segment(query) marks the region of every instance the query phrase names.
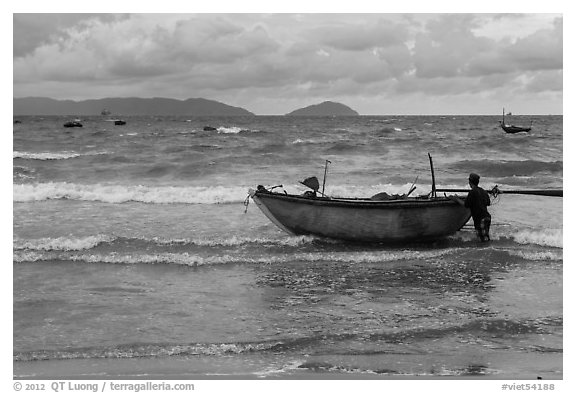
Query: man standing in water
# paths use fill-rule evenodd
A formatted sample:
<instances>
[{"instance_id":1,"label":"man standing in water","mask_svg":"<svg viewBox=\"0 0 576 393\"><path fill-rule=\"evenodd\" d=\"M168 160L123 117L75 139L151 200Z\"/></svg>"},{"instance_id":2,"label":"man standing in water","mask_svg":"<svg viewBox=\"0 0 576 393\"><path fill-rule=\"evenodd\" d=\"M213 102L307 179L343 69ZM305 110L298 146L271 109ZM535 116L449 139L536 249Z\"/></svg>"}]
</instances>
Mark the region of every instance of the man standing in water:
<instances>
[{"instance_id":1,"label":"man standing in water","mask_svg":"<svg viewBox=\"0 0 576 393\"><path fill-rule=\"evenodd\" d=\"M480 176L474 172L469 175L469 184L471 188L463 205L471 210L473 220L476 231L481 241L485 242L490 240L489 233L491 221L491 216L486 207L490 205L490 199L488 193L483 188L479 187Z\"/></svg>"},{"instance_id":2,"label":"man standing in water","mask_svg":"<svg viewBox=\"0 0 576 393\"><path fill-rule=\"evenodd\" d=\"M471 188L464 202L460 199L455 197L451 199L462 205L463 205L471 210L472 216L477 234L481 241L485 242L490 240L489 232L491 221L491 216L486 207L490 205L490 199L488 193L478 185L480 177L478 174L472 173L469 176L469 184Z\"/></svg>"}]
</instances>

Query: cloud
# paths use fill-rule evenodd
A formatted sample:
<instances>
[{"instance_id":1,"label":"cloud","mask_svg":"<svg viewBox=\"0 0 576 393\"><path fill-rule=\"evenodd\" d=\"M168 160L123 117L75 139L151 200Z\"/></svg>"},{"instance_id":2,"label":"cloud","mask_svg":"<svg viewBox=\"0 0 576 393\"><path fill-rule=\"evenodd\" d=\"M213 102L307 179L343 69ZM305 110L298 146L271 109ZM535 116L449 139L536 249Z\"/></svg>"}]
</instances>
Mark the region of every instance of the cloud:
<instances>
[{"instance_id":1,"label":"cloud","mask_svg":"<svg viewBox=\"0 0 576 393\"><path fill-rule=\"evenodd\" d=\"M531 77L525 86L527 92L535 93L548 91L555 92L562 92L563 88L563 70L550 70L552 71L544 70L546 71L541 71L531 74Z\"/></svg>"},{"instance_id":2,"label":"cloud","mask_svg":"<svg viewBox=\"0 0 576 393\"><path fill-rule=\"evenodd\" d=\"M562 19L556 19L552 26L548 26L516 40L512 40L508 37L501 39L491 39L474 34L474 29L483 22L476 17L470 16L460 17L456 15L447 15L431 21L426 25L426 29L417 35L413 52L415 68L415 78L404 80L405 86L399 87L399 91L410 91L417 89L432 94L455 94L466 91L480 91L484 88L491 89L495 87L490 81L497 80L503 85L514 84L520 74L527 75L526 80L532 80L531 73L547 70L561 70L563 66L562 61ZM548 79L551 86L558 86L558 80L554 82L550 79L561 77L561 73L550 73ZM546 84L534 84L533 88L538 85L543 91L550 89Z\"/></svg>"},{"instance_id":3,"label":"cloud","mask_svg":"<svg viewBox=\"0 0 576 393\"><path fill-rule=\"evenodd\" d=\"M196 62L232 63L238 60L275 51L278 45L268 34L265 28L258 26L251 28L246 28L220 17L215 17L210 19L202 18L192 18L180 21L176 25L173 37L173 46L169 54L178 59L192 60Z\"/></svg>"},{"instance_id":4,"label":"cloud","mask_svg":"<svg viewBox=\"0 0 576 393\"><path fill-rule=\"evenodd\" d=\"M310 41L316 41L318 44L327 46L338 50L355 51L361 51L395 46L403 44L408 39L408 32L405 26L396 22L391 23L384 20L380 20L373 23L348 23L314 28L305 34Z\"/></svg>"},{"instance_id":5,"label":"cloud","mask_svg":"<svg viewBox=\"0 0 576 393\"><path fill-rule=\"evenodd\" d=\"M117 20L125 17L124 15L108 14L40 14L29 13L25 14L13 14L13 53L14 57L20 57L25 56L31 53L37 48L54 41L69 38L68 29L82 24L83 22L92 20L111 21Z\"/></svg>"},{"instance_id":6,"label":"cloud","mask_svg":"<svg viewBox=\"0 0 576 393\"><path fill-rule=\"evenodd\" d=\"M420 14L204 14L60 15L15 15L14 20L14 96L41 95L57 98L97 98L116 95L162 96L180 98L203 96L235 105L247 105L253 102L268 111L283 105L313 98L358 100L390 98L417 93L419 97L475 93L487 96L499 91L561 92L563 57L562 18L548 15ZM521 34L513 35L512 22L521 27ZM248 108L258 114L259 108Z\"/></svg>"},{"instance_id":7,"label":"cloud","mask_svg":"<svg viewBox=\"0 0 576 393\"><path fill-rule=\"evenodd\" d=\"M196 68L202 64L233 64L248 58L257 59L259 55L274 51L278 45L267 35L266 30L259 26L249 29L233 24L223 18L191 17L162 23L150 24L147 16L134 16L125 20L109 23L98 20L92 20L86 24L68 29L66 35L38 47L26 57L15 59L15 68L23 71L16 74L55 80L102 77L106 79L113 78L132 78L160 76Z\"/></svg>"},{"instance_id":8,"label":"cloud","mask_svg":"<svg viewBox=\"0 0 576 393\"><path fill-rule=\"evenodd\" d=\"M563 66L563 39L562 30L563 24L562 19L555 19L554 24L552 28L539 30L532 34L524 38L519 39L508 47L502 55L515 64L518 69L535 71L540 70L546 70L561 69Z\"/></svg>"}]
</instances>

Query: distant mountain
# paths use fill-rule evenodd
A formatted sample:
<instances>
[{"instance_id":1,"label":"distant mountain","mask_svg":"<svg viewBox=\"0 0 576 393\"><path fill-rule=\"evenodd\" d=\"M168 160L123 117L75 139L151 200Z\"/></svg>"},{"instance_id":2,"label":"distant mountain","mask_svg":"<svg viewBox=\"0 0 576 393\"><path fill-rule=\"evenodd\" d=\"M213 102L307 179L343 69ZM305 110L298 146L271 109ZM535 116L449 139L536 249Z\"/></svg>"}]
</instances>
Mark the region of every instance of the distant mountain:
<instances>
[{"instance_id":1,"label":"distant mountain","mask_svg":"<svg viewBox=\"0 0 576 393\"><path fill-rule=\"evenodd\" d=\"M339 103L328 101L326 101L316 105L313 105L290 112L285 116L358 116L359 113L347 106Z\"/></svg>"},{"instance_id":2,"label":"distant mountain","mask_svg":"<svg viewBox=\"0 0 576 393\"><path fill-rule=\"evenodd\" d=\"M81 101L61 100L39 97L13 98L13 115L99 115L105 110L110 111L110 115L161 115L204 116L250 116L255 114L242 108L230 106L219 102L200 98L192 98L185 100L180 100L165 98L106 98Z\"/></svg>"}]
</instances>

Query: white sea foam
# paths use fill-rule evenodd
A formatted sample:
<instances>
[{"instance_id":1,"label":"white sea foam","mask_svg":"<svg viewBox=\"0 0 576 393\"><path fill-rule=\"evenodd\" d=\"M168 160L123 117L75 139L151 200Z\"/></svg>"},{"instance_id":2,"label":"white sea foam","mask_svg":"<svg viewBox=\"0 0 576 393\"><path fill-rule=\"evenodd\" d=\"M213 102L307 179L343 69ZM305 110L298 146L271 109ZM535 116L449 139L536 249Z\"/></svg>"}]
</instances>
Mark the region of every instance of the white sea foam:
<instances>
[{"instance_id":1,"label":"white sea foam","mask_svg":"<svg viewBox=\"0 0 576 393\"><path fill-rule=\"evenodd\" d=\"M241 246L250 244L263 245L270 245L290 247L296 247L316 241L318 238L311 236L286 236L278 239L262 238L254 238L233 236L229 238L219 239L164 239L156 237L150 240L159 245L191 245L215 247L220 246L226 247ZM148 239L142 239L140 240L151 241ZM327 242L328 240L321 240Z\"/></svg>"},{"instance_id":2,"label":"white sea foam","mask_svg":"<svg viewBox=\"0 0 576 393\"><path fill-rule=\"evenodd\" d=\"M118 347L87 347L76 349L70 349L54 351L47 351L43 350L26 352L15 352L14 359L22 361L64 359L122 358L161 357L180 355L210 355L241 354L247 352L267 351L283 343L280 341L276 342L234 343L207 343L185 344L135 344L125 345ZM205 375L225 375L227 374L209 373Z\"/></svg>"},{"instance_id":3,"label":"white sea foam","mask_svg":"<svg viewBox=\"0 0 576 393\"><path fill-rule=\"evenodd\" d=\"M106 152L97 152L79 153L67 151L57 152L25 152L13 151L13 158L18 158L34 160L64 160L78 157L83 156L98 155L107 154Z\"/></svg>"},{"instance_id":4,"label":"white sea foam","mask_svg":"<svg viewBox=\"0 0 576 393\"><path fill-rule=\"evenodd\" d=\"M222 264L241 262L238 257L226 256L228 255L204 257L195 254L183 253L176 253L138 254L121 254L117 253L101 254L81 254L55 253L49 253L34 251L15 251L13 257L13 261L18 263L57 260L77 262L92 263L125 264L171 264L192 266Z\"/></svg>"},{"instance_id":5,"label":"white sea foam","mask_svg":"<svg viewBox=\"0 0 576 393\"><path fill-rule=\"evenodd\" d=\"M512 240L520 244L529 244L550 247L563 248L563 240L562 229L548 229L536 230L538 229L529 230L525 229L515 233L508 227L494 225L490 232L490 237L492 241L501 241ZM463 241L478 242L477 236L473 227L470 226L462 230L451 236L451 238Z\"/></svg>"},{"instance_id":6,"label":"white sea foam","mask_svg":"<svg viewBox=\"0 0 576 393\"><path fill-rule=\"evenodd\" d=\"M347 263L353 262L374 263L380 263L403 260L420 260L433 259L459 251L455 249L447 249L445 250L417 251L413 250L391 251L343 252L323 252L297 253L257 256L232 254L205 256L195 254L185 253L125 254L118 253L100 254L85 254L55 253L32 251L15 251L13 257L14 262L29 262L57 260L64 260L76 262L122 264L171 264L193 266L243 263L268 264L285 263L291 261L313 262L324 261Z\"/></svg>"},{"instance_id":7,"label":"white sea foam","mask_svg":"<svg viewBox=\"0 0 576 393\"><path fill-rule=\"evenodd\" d=\"M17 158L39 160L60 160L73 158L81 156L80 154L72 152L38 152L34 153L30 152L25 152L13 151L13 158Z\"/></svg>"},{"instance_id":8,"label":"white sea foam","mask_svg":"<svg viewBox=\"0 0 576 393\"><path fill-rule=\"evenodd\" d=\"M306 263L325 261L340 263L382 263L402 261L427 260L434 260L462 251L455 249L431 250L422 251L414 250L383 251L345 252L311 252L269 255L253 255L231 254L204 256L189 252L180 253L162 252L150 254L125 254L116 252L105 254L91 254L47 251L43 249L15 251L13 257L14 262L30 262L58 260L87 263L130 264L170 264L191 266L215 265L244 263L255 264L280 264L288 262L299 261ZM563 260L562 251L539 251L505 250L511 255L534 261L554 261Z\"/></svg>"},{"instance_id":9,"label":"white sea foam","mask_svg":"<svg viewBox=\"0 0 576 393\"><path fill-rule=\"evenodd\" d=\"M117 238L107 235L93 235L95 236L79 237L70 237L48 238L33 239L24 241L15 239L13 247L14 250L21 250L52 251L77 251L91 249L102 243L106 243L114 241Z\"/></svg>"},{"instance_id":10,"label":"white sea foam","mask_svg":"<svg viewBox=\"0 0 576 393\"><path fill-rule=\"evenodd\" d=\"M244 129L235 126L227 127L222 126L217 128L217 132L221 134L237 134L243 131L247 131L248 130Z\"/></svg>"},{"instance_id":11,"label":"white sea foam","mask_svg":"<svg viewBox=\"0 0 576 393\"><path fill-rule=\"evenodd\" d=\"M14 252L13 255L13 262L19 263L24 262L34 262L46 260L47 258L45 254L40 252L31 251L29 252Z\"/></svg>"},{"instance_id":12,"label":"white sea foam","mask_svg":"<svg viewBox=\"0 0 576 393\"><path fill-rule=\"evenodd\" d=\"M159 246L171 246L175 245L184 246L188 245L206 247L235 247L247 245L288 247L297 247L309 244L319 239L312 236L286 236L277 239L267 238L240 237L235 235L228 238L204 238L190 239L186 238L178 239L166 239L157 237L149 238L142 237L130 238L123 238L127 241L136 240L155 244ZM13 242L13 250L44 251L77 251L88 250L104 243L111 243L119 239L112 235L99 234L82 237L71 236L67 237L30 239L26 240L16 238ZM328 243L331 240L321 240Z\"/></svg>"},{"instance_id":13,"label":"white sea foam","mask_svg":"<svg viewBox=\"0 0 576 393\"><path fill-rule=\"evenodd\" d=\"M545 246L563 248L563 229L558 229L546 228L539 230L523 230L517 233L513 234L513 238L517 243L524 244L535 244Z\"/></svg>"},{"instance_id":14,"label":"white sea foam","mask_svg":"<svg viewBox=\"0 0 576 393\"><path fill-rule=\"evenodd\" d=\"M237 134L241 132L242 130L241 128L237 127L218 127L217 130L218 133L227 134Z\"/></svg>"},{"instance_id":15,"label":"white sea foam","mask_svg":"<svg viewBox=\"0 0 576 393\"><path fill-rule=\"evenodd\" d=\"M138 202L164 204L177 203L200 204L234 203L245 201L248 187L226 187L222 186L206 187L155 187L138 185L132 186L96 184L78 184L63 182L52 182L48 183L28 184L13 184L13 202L30 202L57 199L65 199L87 201L95 201L111 203Z\"/></svg>"},{"instance_id":16,"label":"white sea foam","mask_svg":"<svg viewBox=\"0 0 576 393\"><path fill-rule=\"evenodd\" d=\"M536 251L514 250L509 250L508 253L512 255L520 257L527 260L538 261L558 261L563 260L563 253L560 251Z\"/></svg>"},{"instance_id":17,"label":"white sea foam","mask_svg":"<svg viewBox=\"0 0 576 393\"><path fill-rule=\"evenodd\" d=\"M307 145L324 145L327 143L327 139L323 138L307 138L303 139L301 138L297 138L291 142L294 145L304 144Z\"/></svg>"}]
</instances>

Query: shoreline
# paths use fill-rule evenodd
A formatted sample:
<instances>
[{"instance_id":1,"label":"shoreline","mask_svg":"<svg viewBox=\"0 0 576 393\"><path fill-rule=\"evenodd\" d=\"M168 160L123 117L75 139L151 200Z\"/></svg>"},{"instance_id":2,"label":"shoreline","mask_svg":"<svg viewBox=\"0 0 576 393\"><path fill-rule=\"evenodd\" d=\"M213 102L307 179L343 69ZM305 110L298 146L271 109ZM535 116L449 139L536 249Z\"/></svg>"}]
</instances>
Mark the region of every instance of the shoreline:
<instances>
[{"instance_id":1,"label":"shoreline","mask_svg":"<svg viewBox=\"0 0 576 393\"><path fill-rule=\"evenodd\" d=\"M458 368L456 363L464 361L460 357L441 354L428 354L424 360L396 354L388 354L384 356L366 355L349 356L348 361L359 365L364 361L394 367L394 362L401 363L413 360L414 374L397 374L392 370L383 369L379 372L356 369L345 371L328 367L323 356L296 356L302 360L278 359L278 354L250 354L239 356L224 356L220 357L202 356L179 356L148 358L49 360L29 361L13 361L13 378L21 380L204 380L216 381L221 380L373 380L412 380L416 381L431 380L517 380L530 381L563 380L563 353L507 353L499 351L490 355L482 354L488 367L468 365L459 369L462 374L454 375ZM442 367L451 366L452 370L442 369ZM436 375L429 371L438 370Z\"/></svg>"}]
</instances>

